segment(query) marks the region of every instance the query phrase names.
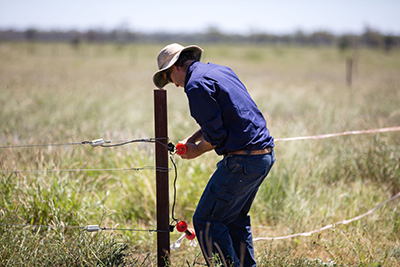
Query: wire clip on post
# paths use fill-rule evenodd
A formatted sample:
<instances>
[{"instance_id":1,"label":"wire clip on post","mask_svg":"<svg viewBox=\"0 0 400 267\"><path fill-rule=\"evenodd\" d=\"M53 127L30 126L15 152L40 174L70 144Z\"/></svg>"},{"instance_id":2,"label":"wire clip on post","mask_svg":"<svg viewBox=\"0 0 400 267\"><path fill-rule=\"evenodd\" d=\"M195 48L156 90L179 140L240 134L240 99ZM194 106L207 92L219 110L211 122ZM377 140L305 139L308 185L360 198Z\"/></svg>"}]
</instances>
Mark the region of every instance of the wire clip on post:
<instances>
[{"instance_id":1,"label":"wire clip on post","mask_svg":"<svg viewBox=\"0 0 400 267\"><path fill-rule=\"evenodd\" d=\"M106 142L102 139L97 139L90 142L90 143L92 147L100 146L104 144Z\"/></svg>"},{"instance_id":2,"label":"wire clip on post","mask_svg":"<svg viewBox=\"0 0 400 267\"><path fill-rule=\"evenodd\" d=\"M180 232L185 232L185 235L188 240L193 240L196 236L195 231L192 229L188 229L187 224L185 221L179 221L176 226L177 230Z\"/></svg>"},{"instance_id":3,"label":"wire clip on post","mask_svg":"<svg viewBox=\"0 0 400 267\"><path fill-rule=\"evenodd\" d=\"M178 144L176 146L176 150L177 154L182 155L183 155L187 152L187 148L186 145L180 142L178 142Z\"/></svg>"},{"instance_id":4,"label":"wire clip on post","mask_svg":"<svg viewBox=\"0 0 400 267\"><path fill-rule=\"evenodd\" d=\"M168 150L171 154L175 151L175 145L171 142L169 142L167 146Z\"/></svg>"}]
</instances>

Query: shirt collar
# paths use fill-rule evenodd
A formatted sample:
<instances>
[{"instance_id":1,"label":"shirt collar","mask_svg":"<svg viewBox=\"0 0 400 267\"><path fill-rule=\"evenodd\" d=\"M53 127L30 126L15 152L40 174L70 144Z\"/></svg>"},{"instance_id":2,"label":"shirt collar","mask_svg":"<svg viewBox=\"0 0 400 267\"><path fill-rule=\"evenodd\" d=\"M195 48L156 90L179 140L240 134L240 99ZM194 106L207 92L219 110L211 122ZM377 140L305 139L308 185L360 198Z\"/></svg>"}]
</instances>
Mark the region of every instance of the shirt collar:
<instances>
[{"instance_id":1,"label":"shirt collar","mask_svg":"<svg viewBox=\"0 0 400 267\"><path fill-rule=\"evenodd\" d=\"M192 73L198 64L199 63L200 63L199 61L195 61L191 63L188 68L185 79L185 92L186 90L186 86L192 74Z\"/></svg>"}]
</instances>

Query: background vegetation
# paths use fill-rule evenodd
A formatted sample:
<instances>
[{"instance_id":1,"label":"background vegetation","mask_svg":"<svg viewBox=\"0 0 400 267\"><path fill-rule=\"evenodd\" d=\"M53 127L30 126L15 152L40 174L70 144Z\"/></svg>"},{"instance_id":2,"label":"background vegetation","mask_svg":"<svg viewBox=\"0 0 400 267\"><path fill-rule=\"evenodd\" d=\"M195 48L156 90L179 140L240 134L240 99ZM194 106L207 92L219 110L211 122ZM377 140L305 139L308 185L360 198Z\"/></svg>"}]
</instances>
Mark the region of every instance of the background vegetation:
<instances>
[{"instance_id":1,"label":"background vegetation","mask_svg":"<svg viewBox=\"0 0 400 267\"><path fill-rule=\"evenodd\" d=\"M210 26L206 31L189 33L174 34L166 32L148 33L133 31L123 24L112 30L93 29L85 30L69 30L65 31L55 30L42 30L31 28L24 30L4 29L0 29L0 41L57 42L68 42L77 47L86 42L93 43L115 43L121 46L133 43L153 42L164 43L176 42L191 43L217 43L224 44L231 43L281 45L320 46L336 46L343 50L354 47L382 48L389 51L400 46L400 35L382 33L369 26L365 27L364 32L360 34L348 33L338 34L334 34L328 31L305 32L300 29L291 33L276 34L254 31L245 35L239 34L227 34L220 31L218 27Z\"/></svg>"},{"instance_id":2,"label":"background vegetation","mask_svg":"<svg viewBox=\"0 0 400 267\"><path fill-rule=\"evenodd\" d=\"M17 170L39 171L52 170L127 168L154 166L153 144L135 144L114 148L91 147L87 145L8 148L3 146L66 143L102 138L106 140L121 140L153 137L153 86L151 78L156 69L156 55L166 43L127 44L81 43L77 47L67 43L3 42L0 46L0 169L0 245L0 266L156 266L156 235L145 231L104 231L89 233L77 227L96 224L102 227L147 230L156 228L155 189L155 174L153 170L131 171L13 172ZM205 44L200 44L205 50L203 61L230 66L244 82L265 116L273 137L280 138L396 126L400 126L400 51L364 48L339 50L335 47L317 47L244 44ZM400 136L397 132L313 140L276 142L276 164L261 188L251 212L254 237L275 237L307 231L359 215L375 207L400 191ZM348 225L341 225L312 236L255 243L259 266L400 266L400 213L395 199L368 217ZM175 156L178 168L176 217L189 223L199 197L219 157L212 152L191 161L185 161ZM171 142L176 143L196 130L197 126L189 114L186 98L181 88L168 85L169 137ZM193 248L185 241L180 249L171 253L171 266L191 266L204 263L198 247ZM353 59L353 80L350 87L346 82L346 61L349 57ZM181 235L175 231L171 235L172 242ZM44 225L40 227L24 227L20 225Z\"/></svg>"}]
</instances>

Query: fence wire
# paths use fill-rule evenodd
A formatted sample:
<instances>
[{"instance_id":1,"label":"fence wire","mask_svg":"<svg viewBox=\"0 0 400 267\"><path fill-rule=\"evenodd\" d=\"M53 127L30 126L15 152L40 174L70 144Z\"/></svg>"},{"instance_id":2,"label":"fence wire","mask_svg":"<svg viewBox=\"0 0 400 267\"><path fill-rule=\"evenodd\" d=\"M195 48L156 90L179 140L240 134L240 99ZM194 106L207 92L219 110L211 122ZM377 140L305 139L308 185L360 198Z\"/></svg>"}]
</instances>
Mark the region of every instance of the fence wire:
<instances>
[{"instance_id":1,"label":"fence wire","mask_svg":"<svg viewBox=\"0 0 400 267\"><path fill-rule=\"evenodd\" d=\"M93 147L97 146L106 147L115 147L133 143L143 142L146 143L153 143L157 142L163 145L166 145L163 143L159 141L162 140L168 140L168 136L163 138L155 138L139 139L117 140L109 140L97 139L90 141L73 142L65 143L60 143L38 144L28 144L18 145L0 146L0 149L5 149L12 148L10 149L19 148L25 148L40 147L63 146L91 145Z\"/></svg>"},{"instance_id":2,"label":"fence wire","mask_svg":"<svg viewBox=\"0 0 400 267\"><path fill-rule=\"evenodd\" d=\"M167 147L170 152L174 152L175 146L170 143L166 146L161 140L169 139L166 137L164 138L132 139L130 140L111 140L105 141L102 139L98 139L90 141L73 142L69 143L49 144L18 145L4 146L0 146L0 149L29 148L32 147L57 146L91 145L93 147L97 146L106 147L115 147L138 142L146 142L153 143L157 142ZM89 232L106 231L143 231L151 233L154 232L168 232L164 230L146 229L136 229L112 228L102 227L98 225L88 225L83 227L79 226L63 226L41 225L17 224L12 224L0 223L0 225L6 226L27 228L31 227L54 228L52 229L63 228L85 230ZM400 127L391 127L387 128L374 129L358 131L351 131L339 133L317 135L311 136L284 138L278 138L274 140L277 142L284 141L309 140L322 139L340 136L364 134L400 131ZM370 211L351 219L342 221L305 233L298 233L286 236L276 237L267 237L255 238L254 241L275 240L301 236L309 236L314 233L320 232L324 230L329 229L337 225L350 223L371 214L384 205L400 196L400 192L391 198ZM157 171L170 171L170 168L165 168L153 166L144 166L146 167L121 169L80 169L58 170L0 170L1 173L46 172L73 172L96 171L136 171L148 169L153 169ZM178 221L174 217L175 197L176 199L175 185L177 177L177 172L175 163L171 156L171 160L175 168L174 191L174 202L172 208L172 217L174 221Z\"/></svg>"}]
</instances>

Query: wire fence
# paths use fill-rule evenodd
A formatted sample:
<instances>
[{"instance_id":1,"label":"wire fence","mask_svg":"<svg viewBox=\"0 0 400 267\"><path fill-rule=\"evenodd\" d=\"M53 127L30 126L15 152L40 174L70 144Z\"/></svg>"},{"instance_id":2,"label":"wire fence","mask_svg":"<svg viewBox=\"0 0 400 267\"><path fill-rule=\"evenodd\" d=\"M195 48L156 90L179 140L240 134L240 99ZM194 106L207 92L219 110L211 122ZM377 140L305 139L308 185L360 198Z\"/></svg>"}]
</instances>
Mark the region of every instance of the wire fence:
<instances>
[{"instance_id":1,"label":"wire fence","mask_svg":"<svg viewBox=\"0 0 400 267\"><path fill-rule=\"evenodd\" d=\"M117 140L109 140L97 139L90 141L70 142L66 143L44 144L32 144L18 145L0 146L0 149L4 149L11 148L11 149L18 148L26 148L39 147L62 146L69 146L86 145L90 145L93 147L99 146L104 147L113 147L120 146L133 143L140 143L138 142L147 143L153 143L157 142L163 145L165 144L159 140L168 140L168 136L164 138L155 138L139 139Z\"/></svg>"},{"instance_id":2,"label":"wire fence","mask_svg":"<svg viewBox=\"0 0 400 267\"><path fill-rule=\"evenodd\" d=\"M159 143L167 147L171 154L176 153L176 147L170 142L167 146L159 140L168 140L168 136L164 138L132 139L124 140L108 140L98 139L90 141L50 144L39 144L17 145L0 146L0 149L9 149L58 146L66 146L89 145L93 147L101 146L107 148L121 146L129 144L142 142L147 143ZM89 232L106 231L140 231L152 233L155 232L166 232L166 231L154 229L134 229L112 228L102 227L98 225L76 226L64 226L44 225L0 223L1 226L18 227L25 229L34 227L37 228L48 228L57 229L64 228L80 230L84 230ZM386 204L400 197L400 192L378 206L363 214L347 220L343 220L334 224L330 224L324 227L304 233L298 233L285 236L273 237L265 237L255 238L254 241L261 241L285 239L302 236L308 236L334 227L338 225L344 225L361 219L373 213ZM310 136L283 138L276 138L275 142L322 139L350 135L354 135L389 132L400 131L400 127L391 127L387 128L382 128L357 131L350 131L338 133L316 135ZM171 168L163 168L155 166L143 166L145 167L129 168L81 169L47 170L0 170L0 173L26 173L49 172L77 172L100 171L128 171L153 170L165 172L169 172ZM176 191L177 169L172 156L171 158L175 170L174 187L174 200L172 208L172 220L177 221L174 215L174 210L176 198ZM173 230L171 225L171 231Z\"/></svg>"},{"instance_id":3,"label":"wire fence","mask_svg":"<svg viewBox=\"0 0 400 267\"><path fill-rule=\"evenodd\" d=\"M382 128L365 130L353 131L349 131L338 133L325 134L309 136L296 137L284 138L280 138L273 140L276 142L288 141L307 140L325 139L326 138L337 137L341 136L356 135L364 134L377 133L391 132L400 131L400 127L389 127L387 128Z\"/></svg>"},{"instance_id":4,"label":"wire fence","mask_svg":"<svg viewBox=\"0 0 400 267\"><path fill-rule=\"evenodd\" d=\"M29 148L42 147L65 146L90 145L93 147L97 147L98 146L106 148L116 147L134 143L159 143L165 146L165 144L159 140L168 140L168 136L164 138L154 138L140 139L118 140L108 140L98 139L90 141L73 142L65 143L36 144L18 145L0 146L0 149L6 149ZM88 169L59 169L37 170L0 170L0 173L30 173L53 172L80 172L103 171L133 171L150 170L154 170L164 172L168 172L171 170L168 168L153 166L142 166L144 167L120 168L110 168ZM173 152L175 148L171 143L165 147L167 147L169 151Z\"/></svg>"},{"instance_id":5,"label":"wire fence","mask_svg":"<svg viewBox=\"0 0 400 267\"><path fill-rule=\"evenodd\" d=\"M125 168L111 168L91 169L61 169L41 170L1 170L0 173L33 173L52 172L82 172L103 171L133 171L150 170L154 170L164 172L169 172L171 168L167 168L152 166L143 166L145 167Z\"/></svg>"},{"instance_id":6,"label":"wire fence","mask_svg":"<svg viewBox=\"0 0 400 267\"><path fill-rule=\"evenodd\" d=\"M143 232L147 232L151 233L156 232L165 232L167 231L152 229L134 229L114 228L102 227L98 225L77 226L69 226L57 225L59 226L51 225L29 224L0 223L0 225L5 226L18 227L23 229L36 228L41 228L62 229L67 229L84 230L88 232L109 231L128 231Z\"/></svg>"}]
</instances>

